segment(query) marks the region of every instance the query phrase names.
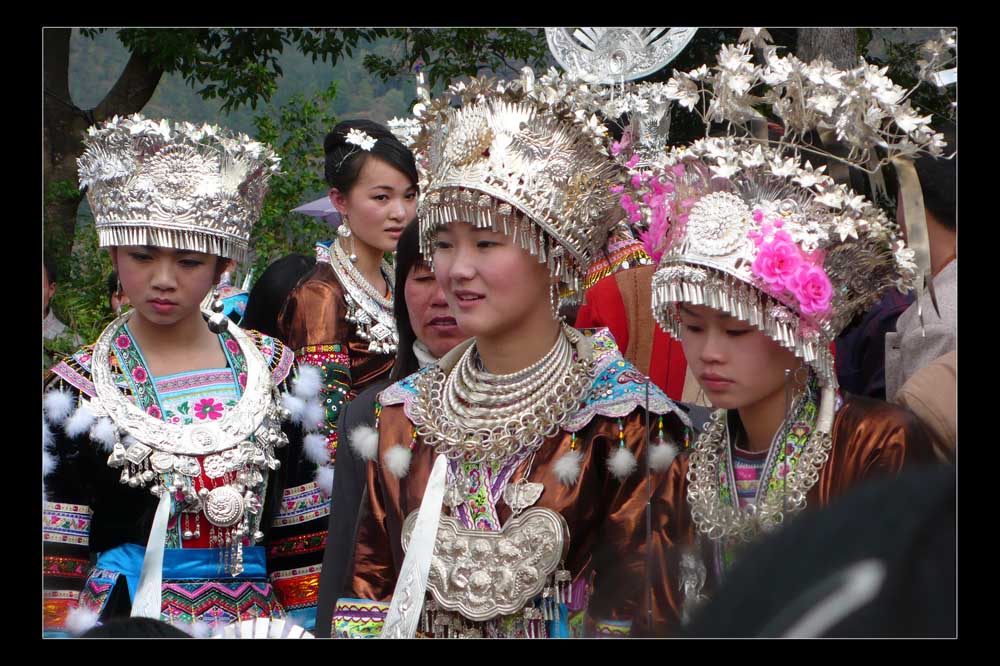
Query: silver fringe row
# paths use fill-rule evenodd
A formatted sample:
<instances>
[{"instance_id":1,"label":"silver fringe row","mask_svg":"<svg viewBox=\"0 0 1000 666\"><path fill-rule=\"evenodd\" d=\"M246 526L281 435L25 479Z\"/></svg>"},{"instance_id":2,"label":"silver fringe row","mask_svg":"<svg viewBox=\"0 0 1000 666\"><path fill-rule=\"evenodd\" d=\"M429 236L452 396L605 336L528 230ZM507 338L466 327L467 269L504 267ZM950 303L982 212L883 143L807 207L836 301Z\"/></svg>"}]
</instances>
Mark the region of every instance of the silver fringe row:
<instances>
[{"instance_id":1,"label":"silver fringe row","mask_svg":"<svg viewBox=\"0 0 1000 666\"><path fill-rule=\"evenodd\" d=\"M247 260L249 253L248 242L234 237L223 237L215 234L198 231L175 229L167 229L155 226L155 221L146 226L118 226L98 228L100 247L137 245L170 248L180 250L190 250L235 260L241 263Z\"/></svg>"},{"instance_id":2,"label":"silver fringe row","mask_svg":"<svg viewBox=\"0 0 1000 666\"><path fill-rule=\"evenodd\" d=\"M420 210L420 251L428 263L432 262L434 237L439 229L455 222L465 222L481 229L488 228L496 232L511 236L514 243L547 265L550 275L564 284L562 302L576 302L583 296L586 267L581 268L576 260L550 232L510 204L499 200L490 195L469 190L446 190L437 197L425 199Z\"/></svg>"},{"instance_id":3,"label":"silver fringe row","mask_svg":"<svg viewBox=\"0 0 1000 666\"><path fill-rule=\"evenodd\" d=\"M798 334L799 316L769 296L741 280L722 272L701 267L681 265L661 268L654 278L652 288L652 306L654 317L662 328L677 340L681 338L680 320L674 307L676 303L687 303L706 306L726 313L757 328L810 365L817 374L821 385L838 388L834 360L829 348L832 341L821 336L817 341L807 341Z\"/></svg>"}]
</instances>

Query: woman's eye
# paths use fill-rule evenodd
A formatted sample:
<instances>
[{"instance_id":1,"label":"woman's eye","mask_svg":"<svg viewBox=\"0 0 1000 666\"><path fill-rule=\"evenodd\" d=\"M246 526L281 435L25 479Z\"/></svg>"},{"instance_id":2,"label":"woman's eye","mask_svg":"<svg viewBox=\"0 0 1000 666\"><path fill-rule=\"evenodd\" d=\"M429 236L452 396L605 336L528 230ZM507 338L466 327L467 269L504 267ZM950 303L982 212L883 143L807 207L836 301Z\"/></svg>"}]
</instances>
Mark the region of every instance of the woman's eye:
<instances>
[{"instance_id":1,"label":"woman's eye","mask_svg":"<svg viewBox=\"0 0 1000 666\"><path fill-rule=\"evenodd\" d=\"M180 263L182 266L190 268L201 266L203 262L196 260L186 259L188 260L181 260Z\"/></svg>"},{"instance_id":2,"label":"woman's eye","mask_svg":"<svg viewBox=\"0 0 1000 666\"><path fill-rule=\"evenodd\" d=\"M387 197L389 196L384 194L380 194L373 197L373 199L380 201L387 201L389 197Z\"/></svg>"},{"instance_id":3,"label":"woman's eye","mask_svg":"<svg viewBox=\"0 0 1000 666\"><path fill-rule=\"evenodd\" d=\"M683 324L684 328L688 331L694 333L699 333L703 331L702 327L690 324Z\"/></svg>"},{"instance_id":4,"label":"woman's eye","mask_svg":"<svg viewBox=\"0 0 1000 666\"><path fill-rule=\"evenodd\" d=\"M727 330L727 335L734 337L738 337L749 333L751 329L735 329L733 330Z\"/></svg>"},{"instance_id":5,"label":"woman's eye","mask_svg":"<svg viewBox=\"0 0 1000 666\"><path fill-rule=\"evenodd\" d=\"M129 253L129 255L133 260L138 261L146 261L151 259L151 256L146 254L140 253Z\"/></svg>"},{"instance_id":6,"label":"woman's eye","mask_svg":"<svg viewBox=\"0 0 1000 666\"><path fill-rule=\"evenodd\" d=\"M444 241L439 240L434 242L434 250L442 250L451 248L451 243Z\"/></svg>"},{"instance_id":7,"label":"woman's eye","mask_svg":"<svg viewBox=\"0 0 1000 666\"><path fill-rule=\"evenodd\" d=\"M417 198L417 193L415 192L411 192L406 195L407 200L413 200Z\"/></svg>"},{"instance_id":8,"label":"woman's eye","mask_svg":"<svg viewBox=\"0 0 1000 666\"><path fill-rule=\"evenodd\" d=\"M430 282L435 280L435 276L433 274L429 275L425 275L420 277L413 278L418 282Z\"/></svg>"},{"instance_id":9,"label":"woman's eye","mask_svg":"<svg viewBox=\"0 0 1000 666\"><path fill-rule=\"evenodd\" d=\"M481 248L485 248L499 245L500 244L494 241L484 240L478 240L477 243L477 247Z\"/></svg>"}]
</instances>

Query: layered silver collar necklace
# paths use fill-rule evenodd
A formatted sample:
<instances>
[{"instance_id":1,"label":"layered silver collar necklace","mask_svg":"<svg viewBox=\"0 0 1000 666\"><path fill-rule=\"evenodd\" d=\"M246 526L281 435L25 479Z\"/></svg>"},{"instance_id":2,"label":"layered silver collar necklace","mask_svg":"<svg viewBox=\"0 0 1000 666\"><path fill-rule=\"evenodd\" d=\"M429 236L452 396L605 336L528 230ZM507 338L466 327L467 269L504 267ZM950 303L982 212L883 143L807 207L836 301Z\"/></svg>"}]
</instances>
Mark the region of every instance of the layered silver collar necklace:
<instances>
[{"instance_id":1,"label":"layered silver collar necklace","mask_svg":"<svg viewBox=\"0 0 1000 666\"><path fill-rule=\"evenodd\" d=\"M392 354L396 353L398 340L393 309L394 281L394 273L392 265L383 258L381 265L381 271L390 289L390 297L387 298L371 285L357 269L346 252L341 247L339 241L335 239L332 243L328 257L331 266L344 290L344 295L347 306L346 320L355 324L359 338L369 343L369 350L375 353Z\"/></svg>"},{"instance_id":2,"label":"layered silver collar necklace","mask_svg":"<svg viewBox=\"0 0 1000 666\"><path fill-rule=\"evenodd\" d=\"M525 450L536 450L545 439L557 433L561 425L578 407L592 383L591 372L593 361L589 339L564 324L551 350L536 363L515 373L496 375L482 369L475 343L467 344L453 367L447 361L455 359L451 353L436 367L419 378L413 416L417 433L423 442L450 458L472 463L501 460Z\"/></svg>"}]
</instances>

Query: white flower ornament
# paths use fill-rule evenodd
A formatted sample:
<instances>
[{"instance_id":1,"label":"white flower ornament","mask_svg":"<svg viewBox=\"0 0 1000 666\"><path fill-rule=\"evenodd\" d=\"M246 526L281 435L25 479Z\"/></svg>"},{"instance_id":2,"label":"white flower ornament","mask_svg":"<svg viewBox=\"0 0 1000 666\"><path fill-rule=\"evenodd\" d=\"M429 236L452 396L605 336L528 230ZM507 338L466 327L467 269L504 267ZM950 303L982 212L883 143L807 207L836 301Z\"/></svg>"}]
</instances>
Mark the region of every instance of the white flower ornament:
<instances>
[{"instance_id":1,"label":"white flower ornament","mask_svg":"<svg viewBox=\"0 0 1000 666\"><path fill-rule=\"evenodd\" d=\"M370 152L377 141L377 139L370 137L366 132L356 129L351 129L345 139L346 142L359 147L363 150Z\"/></svg>"}]
</instances>

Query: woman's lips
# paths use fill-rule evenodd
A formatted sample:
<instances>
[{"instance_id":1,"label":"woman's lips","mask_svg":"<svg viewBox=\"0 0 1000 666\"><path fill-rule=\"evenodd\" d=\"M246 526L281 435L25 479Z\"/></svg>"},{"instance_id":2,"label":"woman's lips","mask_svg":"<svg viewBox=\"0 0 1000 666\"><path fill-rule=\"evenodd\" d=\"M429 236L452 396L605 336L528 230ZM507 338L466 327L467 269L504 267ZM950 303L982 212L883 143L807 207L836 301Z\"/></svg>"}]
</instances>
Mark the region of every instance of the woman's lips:
<instances>
[{"instance_id":1,"label":"woman's lips","mask_svg":"<svg viewBox=\"0 0 1000 666\"><path fill-rule=\"evenodd\" d=\"M700 378L702 386L707 390L714 391L723 391L733 386L734 381L715 375L704 375Z\"/></svg>"},{"instance_id":2,"label":"woman's lips","mask_svg":"<svg viewBox=\"0 0 1000 666\"><path fill-rule=\"evenodd\" d=\"M150 300L149 303L157 314L167 314L177 307L177 304L167 301Z\"/></svg>"},{"instance_id":3,"label":"woman's lips","mask_svg":"<svg viewBox=\"0 0 1000 666\"><path fill-rule=\"evenodd\" d=\"M440 317L436 317L428 322L427 326L441 332L449 332L454 329L457 329L457 323L454 317L446 316L442 316Z\"/></svg>"},{"instance_id":4,"label":"woman's lips","mask_svg":"<svg viewBox=\"0 0 1000 666\"><path fill-rule=\"evenodd\" d=\"M455 292L457 308L464 310L476 307L485 297L481 294L473 292L461 291L463 292Z\"/></svg>"}]
</instances>

